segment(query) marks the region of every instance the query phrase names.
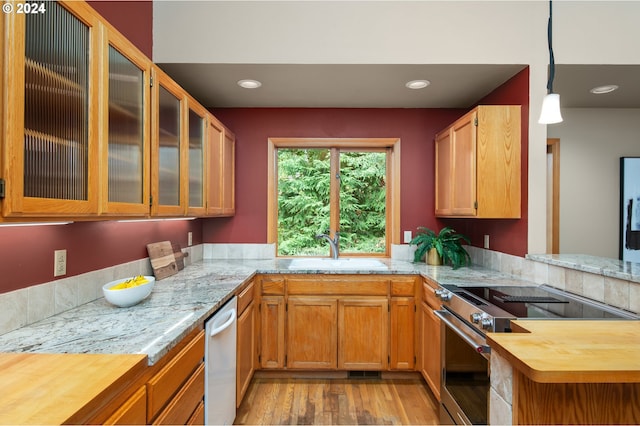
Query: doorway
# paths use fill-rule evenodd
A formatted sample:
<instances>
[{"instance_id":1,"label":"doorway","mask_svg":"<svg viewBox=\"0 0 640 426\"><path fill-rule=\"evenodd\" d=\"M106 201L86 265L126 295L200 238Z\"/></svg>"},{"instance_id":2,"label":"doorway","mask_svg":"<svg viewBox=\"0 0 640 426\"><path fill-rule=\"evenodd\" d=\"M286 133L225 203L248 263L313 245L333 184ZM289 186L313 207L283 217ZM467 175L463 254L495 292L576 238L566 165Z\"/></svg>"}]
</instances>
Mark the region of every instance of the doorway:
<instances>
[{"instance_id":1,"label":"doorway","mask_svg":"<svg viewBox=\"0 0 640 426\"><path fill-rule=\"evenodd\" d=\"M559 254L559 244L560 208L559 204L560 194L560 139L556 138L549 138L547 141L547 175L546 183L547 187L546 208L546 254Z\"/></svg>"}]
</instances>

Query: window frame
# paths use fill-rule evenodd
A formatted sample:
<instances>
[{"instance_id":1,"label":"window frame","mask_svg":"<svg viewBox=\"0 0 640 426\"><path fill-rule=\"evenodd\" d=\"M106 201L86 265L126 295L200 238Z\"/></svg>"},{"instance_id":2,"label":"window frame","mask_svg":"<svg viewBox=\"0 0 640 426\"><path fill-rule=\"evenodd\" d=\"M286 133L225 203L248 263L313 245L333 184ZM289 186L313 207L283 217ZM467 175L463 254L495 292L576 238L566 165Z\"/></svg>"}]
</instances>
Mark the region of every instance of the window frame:
<instances>
[{"instance_id":1,"label":"window frame","mask_svg":"<svg viewBox=\"0 0 640 426\"><path fill-rule=\"evenodd\" d=\"M278 215L278 198L277 191L278 187L277 156L278 149L285 148L312 149L310 148L349 150L387 150L387 183L386 206L386 232L385 253L349 254L347 256L384 257L390 257L392 244L400 244L400 138L268 138L268 178L267 205L267 243L277 245L278 237L277 231ZM331 189L332 195L335 190L336 180L331 179ZM337 214L332 211L332 215Z\"/></svg>"}]
</instances>

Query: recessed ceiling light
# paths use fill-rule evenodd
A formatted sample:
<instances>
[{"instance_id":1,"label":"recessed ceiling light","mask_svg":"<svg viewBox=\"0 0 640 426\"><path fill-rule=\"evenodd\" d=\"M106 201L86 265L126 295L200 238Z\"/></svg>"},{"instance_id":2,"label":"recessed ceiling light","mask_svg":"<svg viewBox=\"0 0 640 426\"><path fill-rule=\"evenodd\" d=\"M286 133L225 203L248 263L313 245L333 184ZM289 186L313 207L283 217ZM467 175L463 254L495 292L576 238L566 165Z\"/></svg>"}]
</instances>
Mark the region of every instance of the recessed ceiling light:
<instances>
[{"instance_id":1,"label":"recessed ceiling light","mask_svg":"<svg viewBox=\"0 0 640 426\"><path fill-rule=\"evenodd\" d=\"M612 92L619 88L619 86L615 85L605 85L601 86L595 87L590 90L591 93L596 94L603 94Z\"/></svg>"},{"instance_id":2,"label":"recessed ceiling light","mask_svg":"<svg viewBox=\"0 0 640 426\"><path fill-rule=\"evenodd\" d=\"M421 89L426 87L430 85L430 81L426 80L413 80L406 83L405 86L410 89Z\"/></svg>"},{"instance_id":3,"label":"recessed ceiling light","mask_svg":"<svg viewBox=\"0 0 640 426\"><path fill-rule=\"evenodd\" d=\"M248 79L244 79L237 82L237 84L241 87L248 89L254 89L259 88L262 84L262 83L256 80Z\"/></svg>"}]
</instances>

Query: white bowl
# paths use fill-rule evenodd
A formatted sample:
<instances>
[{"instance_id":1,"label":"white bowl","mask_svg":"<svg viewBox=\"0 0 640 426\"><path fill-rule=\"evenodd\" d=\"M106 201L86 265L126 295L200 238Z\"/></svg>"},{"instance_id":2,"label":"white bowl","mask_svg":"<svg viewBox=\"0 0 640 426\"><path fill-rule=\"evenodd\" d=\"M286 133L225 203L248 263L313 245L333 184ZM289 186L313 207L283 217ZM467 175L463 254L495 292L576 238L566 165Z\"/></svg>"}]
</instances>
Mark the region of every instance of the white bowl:
<instances>
[{"instance_id":1,"label":"white bowl","mask_svg":"<svg viewBox=\"0 0 640 426\"><path fill-rule=\"evenodd\" d=\"M118 290L110 290L110 288L129 279L126 278L115 280L105 284L102 287L104 295L107 301L119 307L130 307L140 302L150 294L155 283L155 277L151 276L145 276L148 282L137 286Z\"/></svg>"}]
</instances>

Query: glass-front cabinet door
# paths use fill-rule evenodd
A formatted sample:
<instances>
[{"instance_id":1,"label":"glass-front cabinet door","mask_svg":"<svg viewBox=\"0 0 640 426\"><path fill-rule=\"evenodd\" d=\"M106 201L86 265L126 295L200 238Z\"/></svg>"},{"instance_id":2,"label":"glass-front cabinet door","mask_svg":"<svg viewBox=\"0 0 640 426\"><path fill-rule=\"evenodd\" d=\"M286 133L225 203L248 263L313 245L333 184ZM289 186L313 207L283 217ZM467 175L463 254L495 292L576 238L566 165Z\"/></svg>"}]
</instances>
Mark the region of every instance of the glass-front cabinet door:
<instances>
[{"instance_id":1,"label":"glass-front cabinet door","mask_svg":"<svg viewBox=\"0 0 640 426\"><path fill-rule=\"evenodd\" d=\"M5 89L2 122L4 136L2 180L5 192L2 206L3 216L41 216L51 217L92 215L98 213L98 177L97 124L98 110L95 106L98 93L99 35L100 23L97 17L84 2L44 2L38 14L3 13L4 25L3 85Z\"/></svg>"},{"instance_id":2,"label":"glass-front cabinet door","mask_svg":"<svg viewBox=\"0 0 640 426\"><path fill-rule=\"evenodd\" d=\"M144 216L150 213L150 86L151 62L128 41L118 33L110 33L108 45L104 60L108 66L103 78L103 86L108 94L101 99L107 118L101 121L104 128L102 134L108 136L101 155L102 170L106 172L106 178L102 179L102 214L129 216L134 215Z\"/></svg>"},{"instance_id":3,"label":"glass-front cabinet door","mask_svg":"<svg viewBox=\"0 0 640 426\"><path fill-rule=\"evenodd\" d=\"M207 113L206 109L196 102L189 98L188 101L188 174L189 178L188 183L188 210L187 214L191 216L201 216L205 215L206 199L205 159L206 145Z\"/></svg>"},{"instance_id":4,"label":"glass-front cabinet door","mask_svg":"<svg viewBox=\"0 0 640 426\"><path fill-rule=\"evenodd\" d=\"M153 106L154 110L152 124L153 133L152 164L152 214L160 216L177 216L186 214L187 190L187 144L188 130L184 124L186 120L187 110L186 94L178 85L159 69L154 67Z\"/></svg>"}]
</instances>

